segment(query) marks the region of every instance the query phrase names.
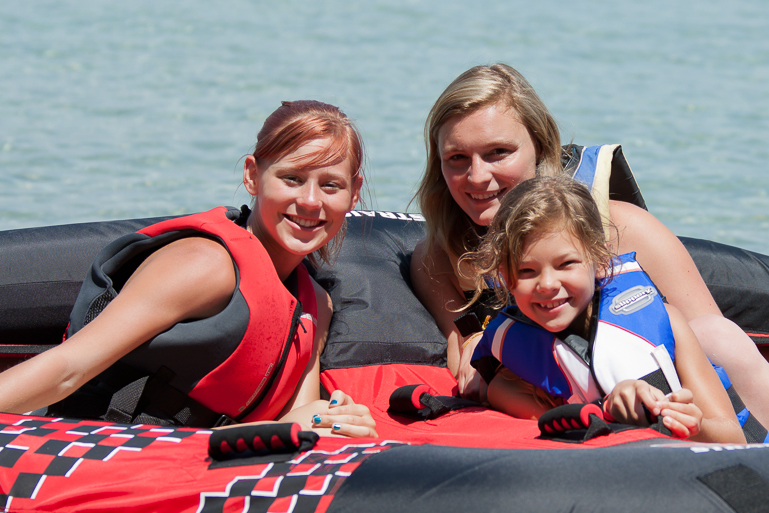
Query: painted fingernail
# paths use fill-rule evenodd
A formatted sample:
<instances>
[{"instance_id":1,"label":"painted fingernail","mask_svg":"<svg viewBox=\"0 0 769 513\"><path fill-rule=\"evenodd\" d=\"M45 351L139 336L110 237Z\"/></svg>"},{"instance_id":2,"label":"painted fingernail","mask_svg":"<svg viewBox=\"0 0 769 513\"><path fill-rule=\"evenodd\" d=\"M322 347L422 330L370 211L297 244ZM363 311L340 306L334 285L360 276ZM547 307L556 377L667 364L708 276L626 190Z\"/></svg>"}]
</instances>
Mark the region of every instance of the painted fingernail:
<instances>
[{"instance_id":1,"label":"painted fingernail","mask_svg":"<svg viewBox=\"0 0 769 513\"><path fill-rule=\"evenodd\" d=\"M321 423L321 418L319 414L315 414L312 418L312 420L313 424L318 425Z\"/></svg>"},{"instance_id":2,"label":"painted fingernail","mask_svg":"<svg viewBox=\"0 0 769 513\"><path fill-rule=\"evenodd\" d=\"M329 404L331 405L329 406L334 406L338 404L338 400L334 399L332 399Z\"/></svg>"},{"instance_id":3,"label":"painted fingernail","mask_svg":"<svg viewBox=\"0 0 769 513\"><path fill-rule=\"evenodd\" d=\"M341 424L333 424L332 428L333 428L334 431L337 431L341 429Z\"/></svg>"}]
</instances>

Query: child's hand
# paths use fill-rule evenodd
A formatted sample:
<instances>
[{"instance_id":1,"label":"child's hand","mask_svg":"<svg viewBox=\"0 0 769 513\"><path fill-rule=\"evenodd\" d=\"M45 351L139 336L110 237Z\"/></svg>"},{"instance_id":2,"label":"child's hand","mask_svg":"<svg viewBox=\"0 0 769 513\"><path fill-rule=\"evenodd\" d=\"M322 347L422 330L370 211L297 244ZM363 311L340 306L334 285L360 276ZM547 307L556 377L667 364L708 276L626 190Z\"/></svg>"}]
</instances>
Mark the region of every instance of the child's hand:
<instances>
[{"instance_id":1,"label":"child's hand","mask_svg":"<svg viewBox=\"0 0 769 513\"><path fill-rule=\"evenodd\" d=\"M688 438L699 433L703 415L701 410L693 402L693 393L687 389L681 389L667 397L658 389L641 380L624 380L617 385L604 403L604 411L614 418L618 422L643 426L649 425L643 406L647 408L653 421L662 415L662 422L677 438Z\"/></svg>"},{"instance_id":2,"label":"child's hand","mask_svg":"<svg viewBox=\"0 0 769 513\"><path fill-rule=\"evenodd\" d=\"M660 411L659 415L663 416L663 423L677 438L688 438L698 434L702 423L703 414L699 407L693 403L693 395L691 391L687 389L681 389L658 403Z\"/></svg>"},{"instance_id":3,"label":"child's hand","mask_svg":"<svg viewBox=\"0 0 769 513\"><path fill-rule=\"evenodd\" d=\"M604 402L603 411L619 423L631 424L645 427L649 425L644 407L648 409L653 422L661 411L660 402L665 400L665 396L660 390L641 380L625 380L616 385Z\"/></svg>"},{"instance_id":4,"label":"child's hand","mask_svg":"<svg viewBox=\"0 0 769 513\"><path fill-rule=\"evenodd\" d=\"M331 428L331 435L341 435L353 437L377 437L376 424L370 413L369 408L362 404L356 404L351 397L340 390L336 390L331 394L326 411L317 412L312 418L312 429L323 428Z\"/></svg>"}]
</instances>

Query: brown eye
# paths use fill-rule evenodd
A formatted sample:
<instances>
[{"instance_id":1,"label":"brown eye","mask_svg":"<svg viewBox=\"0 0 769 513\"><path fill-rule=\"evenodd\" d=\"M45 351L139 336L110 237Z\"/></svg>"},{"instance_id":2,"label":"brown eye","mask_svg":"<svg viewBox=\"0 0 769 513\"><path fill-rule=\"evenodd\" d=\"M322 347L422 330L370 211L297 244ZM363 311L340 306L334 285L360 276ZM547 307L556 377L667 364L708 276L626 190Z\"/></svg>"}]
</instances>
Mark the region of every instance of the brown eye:
<instances>
[{"instance_id":1,"label":"brown eye","mask_svg":"<svg viewBox=\"0 0 769 513\"><path fill-rule=\"evenodd\" d=\"M514 151L508 148L504 148L500 147L501 148L496 148L491 151L488 158L492 160L497 160L502 159L514 153Z\"/></svg>"}]
</instances>

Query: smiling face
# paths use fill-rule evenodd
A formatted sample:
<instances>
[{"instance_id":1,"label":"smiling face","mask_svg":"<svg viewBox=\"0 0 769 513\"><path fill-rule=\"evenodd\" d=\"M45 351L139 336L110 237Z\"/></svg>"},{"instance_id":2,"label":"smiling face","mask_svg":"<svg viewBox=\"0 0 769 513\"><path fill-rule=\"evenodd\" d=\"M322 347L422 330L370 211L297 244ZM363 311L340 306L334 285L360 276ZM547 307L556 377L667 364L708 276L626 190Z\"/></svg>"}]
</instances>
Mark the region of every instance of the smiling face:
<instances>
[{"instance_id":1,"label":"smiling face","mask_svg":"<svg viewBox=\"0 0 769 513\"><path fill-rule=\"evenodd\" d=\"M438 149L441 161L441 170L452 197L474 223L483 226L489 225L500 204L501 197L520 182L535 177L538 152L534 141L526 126L521 123L518 114L501 103L496 103L479 109L466 116L450 119L441 128L438 134Z\"/></svg>"},{"instance_id":2,"label":"smiling face","mask_svg":"<svg viewBox=\"0 0 769 513\"><path fill-rule=\"evenodd\" d=\"M321 248L335 236L342 226L346 215L357 203L361 185L361 177L353 177L348 160L327 166L303 167L302 163L312 155L327 150L331 143L330 138L310 142L282 158L271 162L257 163L253 156L247 157L244 169L244 183L248 192L254 197L254 208L248 227L260 240L267 250L280 274L282 268L292 270L307 255Z\"/></svg>"},{"instance_id":3,"label":"smiling face","mask_svg":"<svg viewBox=\"0 0 769 513\"><path fill-rule=\"evenodd\" d=\"M571 326L580 332L584 326L584 313L595 292L596 266L586 258L582 244L566 230L554 230L530 240L531 236L526 238L516 284L511 290L517 305L525 315L547 330L554 333L559 332Z\"/></svg>"}]
</instances>

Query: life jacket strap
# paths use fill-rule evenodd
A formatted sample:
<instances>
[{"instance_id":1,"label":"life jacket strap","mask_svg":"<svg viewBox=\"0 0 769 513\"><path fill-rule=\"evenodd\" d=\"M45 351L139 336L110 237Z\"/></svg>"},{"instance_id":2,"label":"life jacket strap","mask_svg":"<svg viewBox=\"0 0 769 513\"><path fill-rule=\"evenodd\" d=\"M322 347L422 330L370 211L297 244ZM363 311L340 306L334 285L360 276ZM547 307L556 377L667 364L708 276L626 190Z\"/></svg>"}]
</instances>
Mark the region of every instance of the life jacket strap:
<instances>
[{"instance_id":1,"label":"life jacket strap","mask_svg":"<svg viewBox=\"0 0 769 513\"><path fill-rule=\"evenodd\" d=\"M161 367L156 374L141 376L125 385L112 395L109 406L103 417L106 421L121 423L144 423L164 425L170 424L184 426L209 427L228 425L236 422L233 419L211 410L169 384L175 373L165 367ZM123 369L122 373L131 372Z\"/></svg>"},{"instance_id":2,"label":"life jacket strap","mask_svg":"<svg viewBox=\"0 0 769 513\"><path fill-rule=\"evenodd\" d=\"M639 379L644 381L654 387L658 389L666 395L671 393L671 388L662 370L658 368L658 369L640 378Z\"/></svg>"},{"instance_id":3,"label":"life jacket strap","mask_svg":"<svg viewBox=\"0 0 769 513\"><path fill-rule=\"evenodd\" d=\"M483 328L475 312L471 311L468 311L452 320L462 336L466 338L475 333L483 331Z\"/></svg>"},{"instance_id":4,"label":"life jacket strap","mask_svg":"<svg viewBox=\"0 0 769 513\"><path fill-rule=\"evenodd\" d=\"M747 442L750 443L767 443L769 438L769 433L765 427L749 411L732 385L726 389L727 394L731 402L736 415L740 423Z\"/></svg>"}]
</instances>

